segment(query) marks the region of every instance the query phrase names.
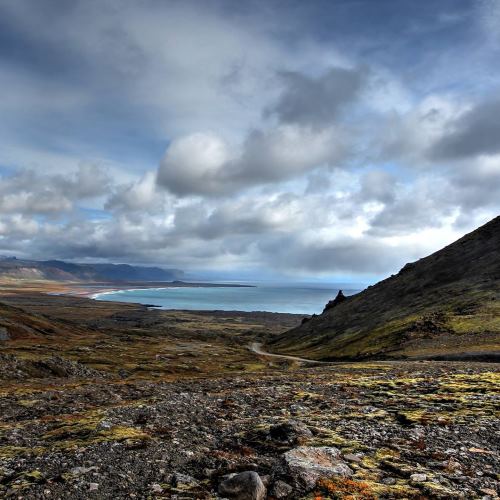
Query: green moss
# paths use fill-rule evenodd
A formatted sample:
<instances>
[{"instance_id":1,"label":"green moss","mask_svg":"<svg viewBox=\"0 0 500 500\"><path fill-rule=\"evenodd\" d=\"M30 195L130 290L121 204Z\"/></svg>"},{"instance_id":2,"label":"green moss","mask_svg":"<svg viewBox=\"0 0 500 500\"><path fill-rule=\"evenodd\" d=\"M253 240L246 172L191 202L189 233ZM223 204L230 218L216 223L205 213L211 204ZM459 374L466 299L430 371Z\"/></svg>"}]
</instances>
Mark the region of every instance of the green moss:
<instances>
[{"instance_id":1,"label":"green moss","mask_svg":"<svg viewBox=\"0 0 500 500\"><path fill-rule=\"evenodd\" d=\"M31 447L6 446L1 446L0 449L0 458L7 459L23 456L32 456L30 455L38 456L45 452L45 448L39 446L31 448Z\"/></svg>"},{"instance_id":2,"label":"green moss","mask_svg":"<svg viewBox=\"0 0 500 500\"><path fill-rule=\"evenodd\" d=\"M109 429L99 429L98 426L103 418L98 412L75 419L60 423L53 429L44 434L42 438L47 441L53 443L52 447L59 449L71 448L89 445L107 441L145 441L151 439L149 435L133 427L121 426L114 426Z\"/></svg>"}]
</instances>

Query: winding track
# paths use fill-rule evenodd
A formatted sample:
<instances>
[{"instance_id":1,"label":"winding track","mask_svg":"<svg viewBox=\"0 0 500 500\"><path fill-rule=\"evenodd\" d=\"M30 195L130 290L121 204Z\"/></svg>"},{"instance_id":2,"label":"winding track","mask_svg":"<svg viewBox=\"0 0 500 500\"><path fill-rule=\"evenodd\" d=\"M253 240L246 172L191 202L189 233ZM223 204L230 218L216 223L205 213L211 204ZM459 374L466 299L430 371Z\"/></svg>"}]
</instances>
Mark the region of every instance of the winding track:
<instances>
[{"instance_id":1,"label":"winding track","mask_svg":"<svg viewBox=\"0 0 500 500\"><path fill-rule=\"evenodd\" d=\"M333 364L328 362L308 359L289 355L283 355L270 353L265 351L261 349L262 343L254 342L249 345L249 350L259 355L277 358L296 361L304 363L317 364Z\"/></svg>"}]
</instances>

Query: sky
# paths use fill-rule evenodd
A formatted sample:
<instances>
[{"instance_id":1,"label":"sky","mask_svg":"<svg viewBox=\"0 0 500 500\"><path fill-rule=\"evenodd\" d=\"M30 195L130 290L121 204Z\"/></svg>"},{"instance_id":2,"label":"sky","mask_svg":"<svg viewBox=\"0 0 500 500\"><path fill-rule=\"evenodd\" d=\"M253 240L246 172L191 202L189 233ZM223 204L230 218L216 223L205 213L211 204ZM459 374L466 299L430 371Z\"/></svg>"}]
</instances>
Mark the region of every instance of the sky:
<instances>
[{"instance_id":1,"label":"sky","mask_svg":"<svg viewBox=\"0 0 500 500\"><path fill-rule=\"evenodd\" d=\"M147 264L229 276L371 281L398 271L406 263L432 253L500 213L500 0L245 0L237 3L231 0L0 0L0 254L20 257Z\"/></svg>"}]
</instances>

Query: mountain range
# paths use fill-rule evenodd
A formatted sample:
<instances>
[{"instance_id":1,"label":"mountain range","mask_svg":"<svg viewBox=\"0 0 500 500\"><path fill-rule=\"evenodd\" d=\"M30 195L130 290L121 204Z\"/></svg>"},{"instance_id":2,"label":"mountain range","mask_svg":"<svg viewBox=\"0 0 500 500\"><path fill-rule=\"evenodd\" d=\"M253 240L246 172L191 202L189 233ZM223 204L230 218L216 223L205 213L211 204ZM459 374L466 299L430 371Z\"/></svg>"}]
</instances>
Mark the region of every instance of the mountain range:
<instances>
[{"instance_id":1,"label":"mountain range","mask_svg":"<svg viewBox=\"0 0 500 500\"><path fill-rule=\"evenodd\" d=\"M73 263L56 260L39 261L18 259L14 257L1 257L0 262L0 277L17 279L65 281L109 282L124 281L168 281L183 278L183 271L176 269L165 269L157 267L134 266L126 264L89 264Z\"/></svg>"}]
</instances>

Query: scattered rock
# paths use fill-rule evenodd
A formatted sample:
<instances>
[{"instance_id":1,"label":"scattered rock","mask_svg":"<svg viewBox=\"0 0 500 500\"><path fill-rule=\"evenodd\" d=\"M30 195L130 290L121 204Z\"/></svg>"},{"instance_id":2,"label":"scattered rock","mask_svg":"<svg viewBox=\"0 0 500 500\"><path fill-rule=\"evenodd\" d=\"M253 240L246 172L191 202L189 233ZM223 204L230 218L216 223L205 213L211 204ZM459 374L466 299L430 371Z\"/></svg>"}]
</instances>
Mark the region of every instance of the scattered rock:
<instances>
[{"instance_id":1,"label":"scattered rock","mask_svg":"<svg viewBox=\"0 0 500 500\"><path fill-rule=\"evenodd\" d=\"M97 428L98 430L102 430L106 431L112 429L113 425L111 422L107 421L102 421L98 424Z\"/></svg>"},{"instance_id":2,"label":"scattered rock","mask_svg":"<svg viewBox=\"0 0 500 500\"><path fill-rule=\"evenodd\" d=\"M292 486L281 480L277 480L273 485L270 491L270 495L278 500L288 498L291 494L293 490Z\"/></svg>"},{"instance_id":3,"label":"scattered rock","mask_svg":"<svg viewBox=\"0 0 500 500\"><path fill-rule=\"evenodd\" d=\"M303 440L312 437L312 433L306 425L301 422L293 420L272 426L269 430L269 437L274 440L284 442L291 444L296 444Z\"/></svg>"},{"instance_id":4,"label":"scattered rock","mask_svg":"<svg viewBox=\"0 0 500 500\"><path fill-rule=\"evenodd\" d=\"M79 467L75 467L70 470L70 473L76 476L83 475L89 473L89 472L98 470L99 469L95 466L89 467L83 467L77 466Z\"/></svg>"},{"instance_id":5,"label":"scattered rock","mask_svg":"<svg viewBox=\"0 0 500 500\"><path fill-rule=\"evenodd\" d=\"M2 341L9 340L10 338L9 334L6 328L4 327L0 327L0 341Z\"/></svg>"},{"instance_id":6,"label":"scattered rock","mask_svg":"<svg viewBox=\"0 0 500 500\"><path fill-rule=\"evenodd\" d=\"M348 461L349 462L360 463L362 460L362 456L358 454L346 454L344 455L343 456L344 460Z\"/></svg>"},{"instance_id":7,"label":"scattered rock","mask_svg":"<svg viewBox=\"0 0 500 500\"><path fill-rule=\"evenodd\" d=\"M174 488L181 489L189 489L194 488L199 486L199 482L196 479L189 475L176 472L171 477L170 483Z\"/></svg>"},{"instance_id":8,"label":"scattered rock","mask_svg":"<svg viewBox=\"0 0 500 500\"><path fill-rule=\"evenodd\" d=\"M395 478L391 477L385 477L387 478L383 478L381 482L386 485L393 485L397 482Z\"/></svg>"},{"instance_id":9,"label":"scattered rock","mask_svg":"<svg viewBox=\"0 0 500 500\"><path fill-rule=\"evenodd\" d=\"M283 455L286 472L292 479L296 487L302 490L309 491L314 488L318 479L324 476L328 477L335 476L350 477L353 472L341 458L341 453L336 447L315 447L301 446L287 452Z\"/></svg>"},{"instance_id":10,"label":"scattered rock","mask_svg":"<svg viewBox=\"0 0 500 500\"><path fill-rule=\"evenodd\" d=\"M424 482L427 481L427 475L422 473L415 473L410 476L410 481L416 483Z\"/></svg>"},{"instance_id":11,"label":"scattered rock","mask_svg":"<svg viewBox=\"0 0 500 500\"><path fill-rule=\"evenodd\" d=\"M219 484L219 494L231 499L238 500L263 500L266 495L266 489L258 473L251 471L247 471L233 475Z\"/></svg>"},{"instance_id":12,"label":"scattered rock","mask_svg":"<svg viewBox=\"0 0 500 500\"><path fill-rule=\"evenodd\" d=\"M151 490L152 492L157 494L161 494L163 492L163 488L159 484L155 483L153 485L152 483Z\"/></svg>"}]
</instances>

